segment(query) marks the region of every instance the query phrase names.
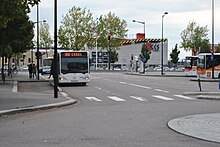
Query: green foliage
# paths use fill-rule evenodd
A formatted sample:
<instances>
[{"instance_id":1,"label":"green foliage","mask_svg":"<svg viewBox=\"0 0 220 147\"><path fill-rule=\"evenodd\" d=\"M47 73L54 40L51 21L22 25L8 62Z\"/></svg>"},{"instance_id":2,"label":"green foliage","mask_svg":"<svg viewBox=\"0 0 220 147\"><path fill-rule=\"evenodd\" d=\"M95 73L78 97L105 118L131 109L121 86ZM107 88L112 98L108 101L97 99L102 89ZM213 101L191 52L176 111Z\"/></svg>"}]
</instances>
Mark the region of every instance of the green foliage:
<instances>
[{"instance_id":1,"label":"green foliage","mask_svg":"<svg viewBox=\"0 0 220 147\"><path fill-rule=\"evenodd\" d=\"M68 14L65 15L61 23L62 24L59 29L58 34L59 41L58 42L63 48L75 50L84 50L85 48L86 43L92 38L93 32L92 27L94 22L93 21L92 14L89 9L87 11L86 8L75 7L75 6L69 10Z\"/></svg>"},{"instance_id":2,"label":"green foliage","mask_svg":"<svg viewBox=\"0 0 220 147\"><path fill-rule=\"evenodd\" d=\"M110 62L113 63L117 62L118 60L118 52L117 54L116 50L112 50L111 52L110 50Z\"/></svg>"},{"instance_id":3,"label":"green foliage","mask_svg":"<svg viewBox=\"0 0 220 147\"><path fill-rule=\"evenodd\" d=\"M10 46L11 47L13 52L19 52L19 51L23 52L31 43L31 41L33 37L33 25L29 20L29 16L28 18L27 13L31 11L30 10L29 6L31 5L32 6L36 4L40 0L1 0L0 11L0 53L2 53L4 49L8 46Z\"/></svg>"},{"instance_id":4,"label":"green foliage","mask_svg":"<svg viewBox=\"0 0 220 147\"><path fill-rule=\"evenodd\" d=\"M149 42L142 44L141 54L142 58L145 58L146 60L145 64L150 58L152 48L152 44Z\"/></svg>"},{"instance_id":5,"label":"green foliage","mask_svg":"<svg viewBox=\"0 0 220 147\"><path fill-rule=\"evenodd\" d=\"M125 37L128 30L126 29L127 25L126 21L121 19L113 13L110 12L106 15L101 15L98 20L96 28L96 30L98 34L98 45L100 48L104 50L105 49L109 46L109 49L112 50L116 50L120 47L121 39ZM110 40L108 40L108 33L110 36Z\"/></svg>"},{"instance_id":6,"label":"green foliage","mask_svg":"<svg viewBox=\"0 0 220 147\"><path fill-rule=\"evenodd\" d=\"M53 41L50 34L49 28L49 24L47 23L41 23L40 30L40 36L39 34L40 38L40 47L51 47L53 43Z\"/></svg>"},{"instance_id":7,"label":"green foliage","mask_svg":"<svg viewBox=\"0 0 220 147\"><path fill-rule=\"evenodd\" d=\"M187 51L193 51L194 53L194 54L200 51L201 52L207 52L209 50L210 53L209 47L210 49L209 45L208 32L209 31L206 25L205 27L200 27L196 22L192 21L191 23L190 21L187 27L183 32L182 30L181 36L182 42L180 47Z\"/></svg>"},{"instance_id":8,"label":"green foliage","mask_svg":"<svg viewBox=\"0 0 220 147\"><path fill-rule=\"evenodd\" d=\"M179 56L180 52L178 49L178 45L176 43L174 50L173 48L171 54L170 52L171 61L173 64L177 64L178 60L179 60Z\"/></svg>"},{"instance_id":9,"label":"green foliage","mask_svg":"<svg viewBox=\"0 0 220 147\"><path fill-rule=\"evenodd\" d=\"M220 43L218 43L216 53L220 53Z\"/></svg>"}]
</instances>

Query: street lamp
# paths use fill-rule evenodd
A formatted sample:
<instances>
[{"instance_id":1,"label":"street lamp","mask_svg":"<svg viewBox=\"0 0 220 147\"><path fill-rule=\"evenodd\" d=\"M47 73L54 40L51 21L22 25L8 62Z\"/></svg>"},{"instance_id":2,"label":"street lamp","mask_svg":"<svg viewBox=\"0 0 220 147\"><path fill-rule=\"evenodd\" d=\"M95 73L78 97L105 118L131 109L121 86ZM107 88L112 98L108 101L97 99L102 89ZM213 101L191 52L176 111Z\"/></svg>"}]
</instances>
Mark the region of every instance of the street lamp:
<instances>
[{"instance_id":1,"label":"street lamp","mask_svg":"<svg viewBox=\"0 0 220 147\"><path fill-rule=\"evenodd\" d=\"M37 46L40 46L39 45L39 29L37 32ZM36 24L43 22L46 22L46 20L43 20L34 22L32 23ZM33 66L33 56L34 58L33 53L33 47L32 49L31 62ZM39 27L38 25L37 27ZM38 48L39 47L37 47L37 48ZM39 53L39 50L38 51ZM38 61L38 58L37 59Z\"/></svg>"},{"instance_id":2,"label":"street lamp","mask_svg":"<svg viewBox=\"0 0 220 147\"><path fill-rule=\"evenodd\" d=\"M161 75L163 75L163 41L164 43L163 36L163 19L166 14L168 14L168 12L164 12L164 14L162 16L162 34L161 47Z\"/></svg>"},{"instance_id":3,"label":"street lamp","mask_svg":"<svg viewBox=\"0 0 220 147\"><path fill-rule=\"evenodd\" d=\"M212 58L211 56L212 68L212 79L214 79L214 0L212 0L212 47L211 52L212 56L211 54Z\"/></svg>"},{"instance_id":4,"label":"street lamp","mask_svg":"<svg viewBox=\"0 0 220 147\"><path fill-rule=\"evenodd\" d=\"M37 5L37 23L36 21L37 25L37 72L38 70L37 74L37 78L39 81L39 21L40 23L39 18L39 2ZM43 22L46 20L42 21Z\"/></svg>"},{"instance_id":5,"label":"street lamp","mask_svg":"<svg viewBox=\"0 0 220 147\"><path fill-rule=\"evenodd\" d=\"M140 21L133 20L133 22L135 22L140 23L144 25L144 40L145 38L145 22L143 21L144 22Z\"/></svg>"}]
</instances>

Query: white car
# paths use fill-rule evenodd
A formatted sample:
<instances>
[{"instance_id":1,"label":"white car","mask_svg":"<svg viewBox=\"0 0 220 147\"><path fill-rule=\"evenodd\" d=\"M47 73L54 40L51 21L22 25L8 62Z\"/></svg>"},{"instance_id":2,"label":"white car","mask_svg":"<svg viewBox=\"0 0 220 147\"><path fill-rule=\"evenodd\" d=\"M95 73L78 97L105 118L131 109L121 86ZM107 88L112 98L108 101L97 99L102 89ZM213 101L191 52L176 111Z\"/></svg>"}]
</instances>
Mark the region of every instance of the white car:
<instances>
[{"instance_id":1,"label":"white car","mask_svg":"<svg viewBox=\"0 0 220 147\"><path fill-rule=\"evenodd\" d=\"M51 70L51 67L47 66L45 66L40 69L41 75L48 74L50 74Z\"/></svg>"}]
</instances>

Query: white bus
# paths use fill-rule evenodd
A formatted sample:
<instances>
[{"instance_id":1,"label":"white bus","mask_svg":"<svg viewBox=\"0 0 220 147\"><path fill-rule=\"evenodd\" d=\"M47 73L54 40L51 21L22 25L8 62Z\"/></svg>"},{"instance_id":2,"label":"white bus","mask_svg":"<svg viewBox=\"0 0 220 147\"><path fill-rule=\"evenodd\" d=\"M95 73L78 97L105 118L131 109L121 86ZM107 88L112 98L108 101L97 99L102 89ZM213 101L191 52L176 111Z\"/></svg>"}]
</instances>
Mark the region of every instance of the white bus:
<instances>
[{"instance_id":1,"label":"white bus","mask_svg":"<svg viewBox=\"0 0 220 147\"><path fill-rule=\"evenodd\" d=\"M212 76L212 65L214 66L214 78L220 78L220 53L215 53L213 57L213 59L214 63L212 64L212 54L210 53L201 53L200 55L199 53L198 60L198 66L197 64L198 70L198 75L200 75L202 77L207 78L211 78Z\"/></svg>"},{"instance_id":2,"label":"white bus","mask_svg":"<svg viewBox=\"0 0 220 147\"><path fill-rule=\"evenodd\" d=\"M197 62L198 56L186 56L185 61L185 75L188 76L197 76Z\"/></svg>"},{"instance_id":3,"label":"white bus","mask_svg":"<svg viewBox=\"0 0 220 147\"><path fill-rule=\"evenodd\" d=\"M63 51L65 50L59 51L58 49L58 68L57 66L58 74L58 84L78 84L85 85L90 82L90 78L89 61L89 53L85 51ZM48 62L51 65L53 59L51 58L47 58L43 60L45 64L46 62L48 67Z\"/></svg>"},{"instance_id":4,"label":"white bus","mask_svg":"<svg viewBox=\"0 0 220 147\"><path fill-rule=\"evenodd\" d=\"M67 83L71 84L78 83L80 84L85 85L90 82L90 78L89 61L89 53L85 51L58 51L58 83L61 84Z\"/></svg>"}]
</instances>

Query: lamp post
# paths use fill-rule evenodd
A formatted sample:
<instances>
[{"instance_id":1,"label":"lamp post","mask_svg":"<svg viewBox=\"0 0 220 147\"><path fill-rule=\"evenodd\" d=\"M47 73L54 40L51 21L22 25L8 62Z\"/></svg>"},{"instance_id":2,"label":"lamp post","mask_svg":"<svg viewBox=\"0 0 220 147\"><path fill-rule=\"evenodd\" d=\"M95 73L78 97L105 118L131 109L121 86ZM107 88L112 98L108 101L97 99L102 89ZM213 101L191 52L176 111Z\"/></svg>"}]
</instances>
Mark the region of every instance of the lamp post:
<instances>
[{"instance_id":1,"label":"lamp post","mask_svg":"<svg viewBox=\"0 0 220 147\"><path fill-rule=\"evenodd\" d=\"M163 75L163 41L164 43L163 36L163 19L166 14L168 14L168 12L164 12L164 14L162 16L162 34L161 47L161 75Z\"/></svg>"},{"instance_id":2,"label":"lamp post","mask_svg":"<svg viewBox=\"0 0 220 147\"><path fill-rule=\"evenodd\" d=\"M40 55L39 50L39 21L40 23L39 18L39 2L37 5L37 23L36 21L37 25L37 78L39 81L39 53Z\"/></svg>"},{"instance_id":3,"label":"lamp post","mask_svg":"<svg viewBox=\"0 0 220 147\"><path fill-rule=\"evenodd\" d=\"M39 30L37 28L37 48L39 49L39 46L38 48L39 44ZM34 58L33 53L34 46L32 49L31 62L33 66L33 56ZM34 22L32 23L36 24L43 22L46 22L46 20L43 20ZM39 27L38 25L37 27ZM38 50L38 51L39 51L40 50ZM37 59L38 61L38 58ZM38 78L38 80L39 80L39 79Z\"/></svg>"},{"instance_id":4,"label":"lamp post","mask_svg":"<svg viewBox=\"0 0 220 147\"><path fill-rule=\"evenodd\" d=\"M139 21L133 20L133 22L135 22L140 23L144 25L144 40L145 38L145 22L143 21Z\"/></svg>"},{"instance_id":5,"label":"lamp post","mask_svg":"<svg viewBox=\"0 0 220 147\"><path fill-rule=\"evenodd\" d=\"M53 65L54 69L53 67L54 84L54 98L58 98L58 68L57 70L58 63L57 46L57 0L54 0L54 57L53 61L54 59Z\"/></svg>"},{"instance_id":6,"label":"lamp post","mask_svg":"<svg viewBox=\"0 0 220 147\"><path fill-rule=\"evenodd\" d=\"M214 0L212 0L212 46L211 53L212 54L211 57L212 55L211 60L212 64L211 62L212 66L212 79L214 79Z\"/></svg>"}]
</instances>

